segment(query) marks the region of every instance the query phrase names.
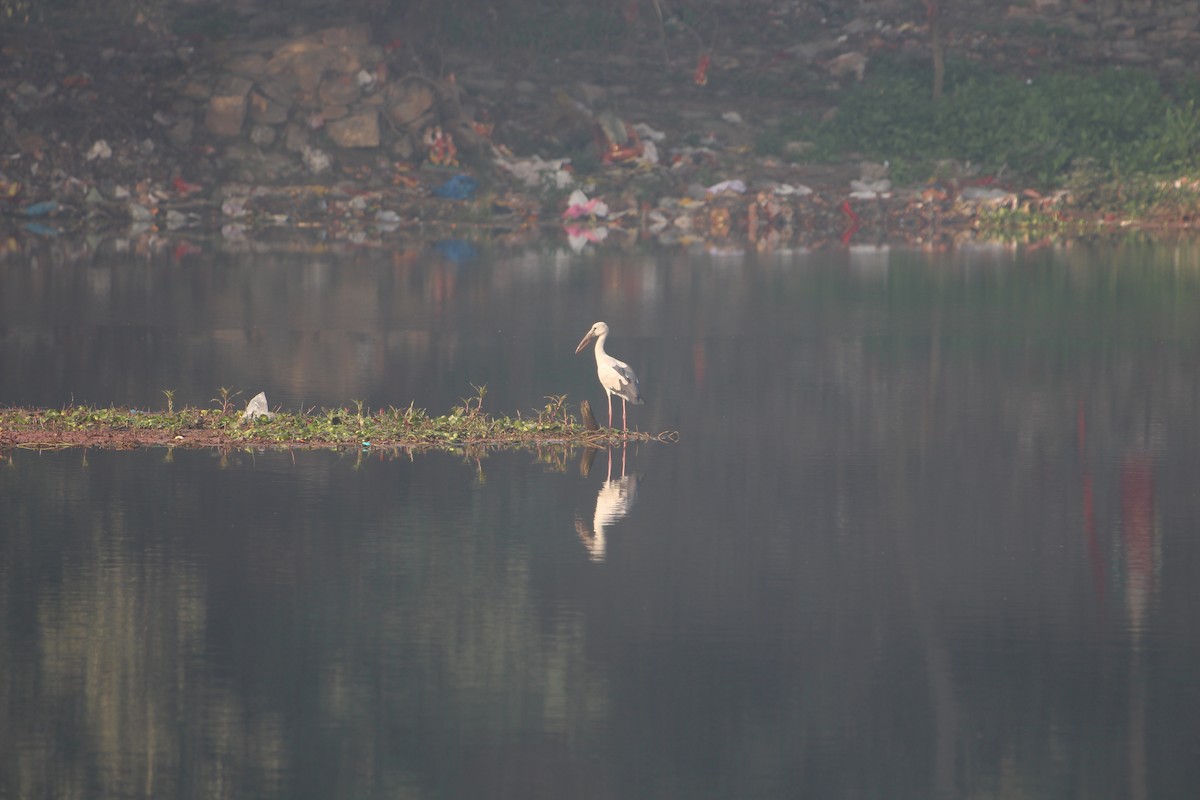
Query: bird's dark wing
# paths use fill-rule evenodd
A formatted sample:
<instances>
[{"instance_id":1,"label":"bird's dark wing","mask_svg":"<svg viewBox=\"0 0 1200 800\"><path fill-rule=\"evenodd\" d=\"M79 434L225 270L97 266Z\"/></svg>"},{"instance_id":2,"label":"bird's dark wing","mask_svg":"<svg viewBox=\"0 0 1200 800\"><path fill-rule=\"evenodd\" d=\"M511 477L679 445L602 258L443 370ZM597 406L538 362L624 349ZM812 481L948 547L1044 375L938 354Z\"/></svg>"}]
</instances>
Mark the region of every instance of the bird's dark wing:
<instances>
[{"instance_id":1,"label":"bird's dark wing","mask_svg":"<svg viewBox=\"0 0 1200 800\"><path fill-rule=\"evenodd\" d=\"M639 380L634 372L627 364L618 361L613 364L614 369L620 377L622 383L615 393L632 403L638 404L643 402L640 392Z\"/></svg>"}]
</instances>

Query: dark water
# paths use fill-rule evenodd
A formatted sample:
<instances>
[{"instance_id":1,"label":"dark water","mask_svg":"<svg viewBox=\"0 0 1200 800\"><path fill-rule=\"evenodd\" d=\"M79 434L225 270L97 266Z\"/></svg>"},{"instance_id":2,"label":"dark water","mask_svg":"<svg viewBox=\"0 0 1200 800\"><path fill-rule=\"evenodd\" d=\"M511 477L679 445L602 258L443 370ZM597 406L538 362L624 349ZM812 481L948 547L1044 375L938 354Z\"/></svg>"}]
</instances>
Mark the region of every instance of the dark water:
<instances>
[{"instance_id":1,"label":"dark water","mask_svg":"<svg viewBox=\"0 0 1200 800\"><path fill-rule=\"evenodd\" d=\"M439 414L483 382L493 411L531 410L552 393L603 403L590 361L571 352L593 320L611 324L610 351L639 369L648 403L629 412L642 429L680 431L680 441L601 453L582 471L580 451L409 454L179 451L4 453L0 475L0 797L779 798L1189 798L1200 783L1200 358L1200 247L1185 245L923 253L852 251L741 259L702 255L499 256L459 266L422 253L214 255L180 260L107 256L0 261L0 403L60 404L69 400L162 407L167 387L180 403L206 404L220 386L267 392L273 405L421 405Z\"/></svg>"}]
</instances>

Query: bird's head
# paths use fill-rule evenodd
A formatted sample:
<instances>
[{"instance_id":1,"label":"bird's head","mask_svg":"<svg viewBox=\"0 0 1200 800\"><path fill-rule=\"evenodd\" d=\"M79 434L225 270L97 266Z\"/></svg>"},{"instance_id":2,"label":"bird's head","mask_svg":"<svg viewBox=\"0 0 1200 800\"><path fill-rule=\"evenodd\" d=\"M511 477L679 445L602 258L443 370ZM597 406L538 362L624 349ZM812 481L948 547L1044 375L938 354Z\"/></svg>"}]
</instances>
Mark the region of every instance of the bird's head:
<instances>
[{"instance_id":1,"label":"bird's head","mask_svg":"<svg viewBox=\"0 0 1200 800\"><path fill-rule=\"evenodd\" d=\"M587 333L577 347L575 353L579 355L591 341L607 334L609 330L607 324L603 322L596 322Z\"/></svg>"}]
</instances>

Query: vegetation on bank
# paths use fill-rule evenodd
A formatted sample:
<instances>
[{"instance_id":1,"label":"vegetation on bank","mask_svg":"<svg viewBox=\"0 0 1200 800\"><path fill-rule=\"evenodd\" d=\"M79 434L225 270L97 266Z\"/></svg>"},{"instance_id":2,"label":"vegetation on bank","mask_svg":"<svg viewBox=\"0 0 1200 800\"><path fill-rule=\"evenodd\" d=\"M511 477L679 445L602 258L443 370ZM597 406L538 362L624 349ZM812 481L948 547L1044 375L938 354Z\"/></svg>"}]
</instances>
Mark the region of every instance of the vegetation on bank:
<instances>
[{"instance_id":1,"label":"vegetation on bank","mask_svg":"<svg viewBox=\"0 0 1200 800\"><path fill-rule=\"evenodd\" d=\"M358 400L348 407L292 412L279 411L250 419L232 403L226 391L215 408L174 408L171 393L167 393L168 410L154 411L123 407L97 408L79 405L55 409L0 408L0 446L51 447L81 444L116 447L155 444L206 446L241 445L395 447L431 448L470 445L526 445L550 443L604 444L616 441L670 438L641 432L586 428L568 411L565 396L548 397L546 405L531 416L497 417L482 411L485 389L478 389L477 394L441 417L411 406L370 411Z\"/></svg>"},{"instance_id":2,"label":"vegetation on bank","mask_svg":"<svg viewBox=\"0 0 1200 800\"><path fill-rule=\"evenodd\" d=\"M998 177L1008 184L1070 191L1075 204L1083 209L1146 214L1163 202L1178 210L1182 188L1193 206L1197 193L1192 178L1200 176L1200 81L1190 77L1169 87L1147 70L1109 67L1098 71L1072 70L1028 77L1003 73L977 62L957 61L947 64L943 97L935 103L931 96L932 70L927 60L895 59L873 64L864 81L850 87L838 98L837 112L822 120L796 116L764 132L758 143L760 152L782 154L788 142L809 141L803 159L814 162L839 160L849 151L892 164L892 178L902 184L962 175L968 164L978 169L978 176Z\"/></svg>"}]
</instances>

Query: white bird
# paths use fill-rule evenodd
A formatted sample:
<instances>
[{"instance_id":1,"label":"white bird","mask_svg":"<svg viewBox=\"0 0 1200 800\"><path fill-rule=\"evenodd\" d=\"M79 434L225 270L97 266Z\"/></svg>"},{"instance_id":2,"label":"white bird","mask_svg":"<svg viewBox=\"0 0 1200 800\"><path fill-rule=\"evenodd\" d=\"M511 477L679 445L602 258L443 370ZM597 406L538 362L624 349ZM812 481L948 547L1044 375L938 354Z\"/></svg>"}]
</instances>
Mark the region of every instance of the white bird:
<instances>
[{"instance_id":1,"label":"white bird","mask_svg":"<svg viewBox=\"0 0 1200 800\"><path fill-rule=\"evenodd\" d=\"M640 392L638 379L629 365L607 354L603 348L609 332L608 324L596 321L575 350L576 354L582 352L591 340L596 339L595 352L598 378L607 395L609 416L609 428L612 428L612 395L622 398L623 429L627 432L626 403L642 404L643 400Z\"/></svg>"}]
</instances>

